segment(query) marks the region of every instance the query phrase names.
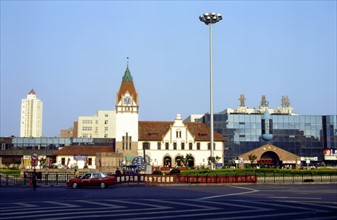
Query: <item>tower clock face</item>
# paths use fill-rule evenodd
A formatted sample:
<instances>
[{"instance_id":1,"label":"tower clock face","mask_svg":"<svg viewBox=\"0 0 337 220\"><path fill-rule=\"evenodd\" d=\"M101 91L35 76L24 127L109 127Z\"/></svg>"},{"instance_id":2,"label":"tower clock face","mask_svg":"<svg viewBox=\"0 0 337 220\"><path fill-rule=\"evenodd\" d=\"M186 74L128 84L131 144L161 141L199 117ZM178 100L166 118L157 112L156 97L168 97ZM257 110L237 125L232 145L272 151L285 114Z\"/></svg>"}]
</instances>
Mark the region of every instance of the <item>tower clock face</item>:
<instances>
[{"instance_id":1,"label":"tower clock face","mask_svg":"<svg viewBox=\"0 0 337 220\"><path fill-rule=\"evenodd\" d=\"M130 104L131 102L131 98L127 97L125 97L124 100L124 104Z\"/></svg>"}]
</instances>

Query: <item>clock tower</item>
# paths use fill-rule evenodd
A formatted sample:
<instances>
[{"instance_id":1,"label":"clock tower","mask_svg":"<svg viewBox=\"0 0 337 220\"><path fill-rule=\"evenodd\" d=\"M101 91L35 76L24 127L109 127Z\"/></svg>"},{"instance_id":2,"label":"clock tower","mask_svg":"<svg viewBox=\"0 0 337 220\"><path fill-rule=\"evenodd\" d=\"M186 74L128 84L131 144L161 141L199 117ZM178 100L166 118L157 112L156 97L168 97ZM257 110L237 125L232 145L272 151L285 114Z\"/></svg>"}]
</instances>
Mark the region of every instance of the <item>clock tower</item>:
<instances>
[{"instance_id":1,"label":"clock tower","mask_svg":"<svg viewBox=\"0 0 337 220\"><path fill-rule=\"evenodd\" d=\"M123 153L126 163L131 163L132 158L138 155L138 111L139 108L138 103L138 97L128 65L127 66L122 81L120 88L117 94L116 101L116 152Z\"/></svg>"}]
</instances>

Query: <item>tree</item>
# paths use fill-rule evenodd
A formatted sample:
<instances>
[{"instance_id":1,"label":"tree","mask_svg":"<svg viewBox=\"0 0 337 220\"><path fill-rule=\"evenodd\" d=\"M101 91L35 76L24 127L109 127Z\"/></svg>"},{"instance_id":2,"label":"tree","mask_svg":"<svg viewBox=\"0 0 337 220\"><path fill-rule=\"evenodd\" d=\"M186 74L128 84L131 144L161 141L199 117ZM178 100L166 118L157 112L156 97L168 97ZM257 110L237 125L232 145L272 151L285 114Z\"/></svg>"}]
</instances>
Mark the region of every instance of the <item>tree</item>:
<instances>
[{"instance_id":1,"label":"tree","mask_svg":"<svg viewBox=\"0 0 337 220\"><path fill-rule=\"evenodd\" d=\"M181 156L181 161L186 168L188 168L189 161L192 159L193 161L193 157L192 154L186 154L185 158L184 156Z\"/></svg>"},{"instance_id":2,"label":"tree","mask_svg":"<svg viewBox=\"0 0 337 220\"><path fill-rule=\"evenodd\" d=\"M218 156L214 157L210 157L212 156L208 157L209 164L210 163L216 164L216 163L222 158Z\"/></svg>"},{"instance_id":3,"label":"tree","mask_svg":"<svg viewBox=\"0 0 337 220\"><path fill-rule=\"evenodd\" d=\"M42 158L38 161L40 161L40 168L42 168L47 165L47 159L46 158Z\"/></svg>"},{"instance_id":4,"label":"tree","mask_svg":"<svg viewBox=\"0 0 337 220\"><path fill-rule=\"evenodd\" d=\"M257 156L253 154L250 154L248 157L251 163L252 168L253 166L254 161L257 159Z\"/></svg>"}]
</instances>

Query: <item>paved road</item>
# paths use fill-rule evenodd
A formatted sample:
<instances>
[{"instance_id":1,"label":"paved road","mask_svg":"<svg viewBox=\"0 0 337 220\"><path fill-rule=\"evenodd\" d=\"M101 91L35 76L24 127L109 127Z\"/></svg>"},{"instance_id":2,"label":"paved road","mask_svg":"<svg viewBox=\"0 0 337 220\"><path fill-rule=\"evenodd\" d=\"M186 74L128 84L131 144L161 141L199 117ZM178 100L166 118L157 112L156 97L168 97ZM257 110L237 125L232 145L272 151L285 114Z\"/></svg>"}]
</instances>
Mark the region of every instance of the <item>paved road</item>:
<instances>
[{"instance_id":1,"label":"paved road","mask_svg":"<svg viewBox=\"0 0 337 220\"><path fill-rule=\"evenodd\" d=\"M270 219L308 219L337 219L337 185L327 184L302 184L300 185L267 185L199 186L116 186L105 189L100 189L96 187L77 189L76 190L64 187L40 187L36 190L29 188L0 188L0 219L42 219L55 220L78 219L124 219L143 220L152 219Z\"/></svg>"}]
</instances>

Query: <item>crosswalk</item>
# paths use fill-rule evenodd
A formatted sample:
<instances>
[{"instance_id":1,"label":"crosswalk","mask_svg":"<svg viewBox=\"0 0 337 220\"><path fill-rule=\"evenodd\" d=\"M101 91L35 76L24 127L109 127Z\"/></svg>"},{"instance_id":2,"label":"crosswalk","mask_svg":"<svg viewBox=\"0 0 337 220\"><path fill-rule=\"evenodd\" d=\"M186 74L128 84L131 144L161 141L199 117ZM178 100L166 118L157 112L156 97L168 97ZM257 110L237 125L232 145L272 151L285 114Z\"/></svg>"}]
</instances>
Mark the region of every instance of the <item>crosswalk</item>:
<instances>
[{"instance_id":1,"label":"crosswalk","mask_svg":"<svg viewBox=\"0 0 337 220\"><path fill-rule=\"evenodd\" d=\"M336 202L327 202L311 200L306 201L290 199L285 199L277 201L273 200L261 200L257 201L251 200L222 199L214 198L201 200L191 199L180 199L176 200L168 199L128 199L118 200L114 199L80 200L41 201L5 203L0 207L0 219L12 220L25 219L65 220L70 219L128 219L139 220L162 219L261 219L305 219L310 220L327 219L336 219L337 214L337 206Z\"/></svg>"}]
</instances>

